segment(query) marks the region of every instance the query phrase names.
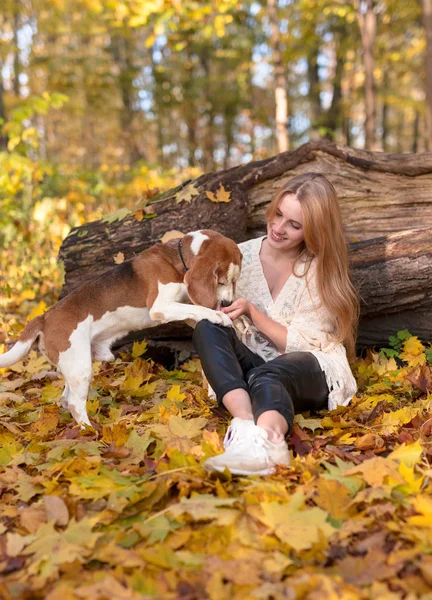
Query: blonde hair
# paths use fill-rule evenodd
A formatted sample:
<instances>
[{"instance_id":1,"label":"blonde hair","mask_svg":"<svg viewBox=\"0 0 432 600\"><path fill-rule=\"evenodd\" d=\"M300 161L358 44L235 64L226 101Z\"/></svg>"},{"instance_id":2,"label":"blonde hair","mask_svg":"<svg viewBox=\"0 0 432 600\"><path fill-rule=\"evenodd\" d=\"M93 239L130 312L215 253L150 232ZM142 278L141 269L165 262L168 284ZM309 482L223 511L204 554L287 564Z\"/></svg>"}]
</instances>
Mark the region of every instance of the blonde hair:
<instances>
[{"instance_id":1,"label":"blonde hair","mask_svg":"<svg viewBox=\"0 0 432 600\"><path fill-rule=\"evenodd\" d=\"M334 329L333 336L335 340L344 344L351 360L355 355L355 344L359 315L359 301L350 278L349 268L348 247L345 237L337 194L335 188L323 175L316 173L305 173L294 177L284 186L279 191L266 210L267 221L271 220L275 215L281 201L287 195L295 195L302 208L304 240L302 256L308 258L306 275L313 259L316 259L316 277L319 296L322 303L333 319Z\"/></svg>"}]
</instances>

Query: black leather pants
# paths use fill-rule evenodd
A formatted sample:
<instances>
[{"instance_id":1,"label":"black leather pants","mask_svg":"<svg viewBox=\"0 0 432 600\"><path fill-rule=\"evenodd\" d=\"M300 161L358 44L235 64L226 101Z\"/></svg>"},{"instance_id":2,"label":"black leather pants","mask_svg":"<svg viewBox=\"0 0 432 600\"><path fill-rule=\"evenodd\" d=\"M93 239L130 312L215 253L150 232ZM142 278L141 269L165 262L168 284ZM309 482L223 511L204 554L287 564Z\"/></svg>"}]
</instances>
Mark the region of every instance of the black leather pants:
<instances>
[{"instance_id":1,"label":"black leather pants","mask_svg":"<svg viewBox=\"0 0 432 600\"><path fill-rule=\"evenodd\" d=\"M250 396L255 424L261 414L270 410L276 410L286 419L289 428L287 436L291 432L295 413L321 409L326 407L329 392L324 373L314 355L309 352L293 352L285 354L267 362L247 348L238 338L233 328L213 324L206 320L198 322L193 335L193 341L200 358L205 375L216 394L219 405L223 406L222 399L227 392L240 388L246 390Z\"/></svg>"}]
</instances>

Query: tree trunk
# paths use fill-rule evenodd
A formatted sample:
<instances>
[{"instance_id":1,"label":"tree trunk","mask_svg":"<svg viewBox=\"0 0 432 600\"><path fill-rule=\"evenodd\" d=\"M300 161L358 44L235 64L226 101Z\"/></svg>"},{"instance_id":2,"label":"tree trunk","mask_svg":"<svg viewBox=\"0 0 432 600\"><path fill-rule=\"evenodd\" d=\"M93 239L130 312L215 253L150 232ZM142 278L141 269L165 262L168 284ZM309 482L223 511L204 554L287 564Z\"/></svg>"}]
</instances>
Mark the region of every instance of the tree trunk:
<instances>
[{"instance_id":1,"label":"tree trunk","mask_svg":"<svg viewBox=\"0 0 432 600\"><path fill-rule=\"evenodd\" d=\"M371 150L376 150L376 96L374 72L375 61L374 60L374 49L376 34L376 25L375 0L360 0L360 4L358 12L358 18L361 32L363 55L363 60L365 79L365 148Z\"/></svg>"},{"instance_id":2,"label":"tree trunk","mask_svg":"<svg viewBox=\"0 0 432 600\"><path fill-rule=\"evenodd\" d=\"M120 120L123 133L125 151L129 158L129 163L132 164L142 158L141 150L136 142L133 129L135 113L135 92L133 82L136 75L136 70L133 63L132 52L132 45L129 37L131 33L127 31L120 33L116 32L111 34L110 49L115 63L119 71L118 78L118 83L120 94L122 101L122 107L120 113Z\"/></svg>"},{"instance_id":3,"label":"tree trunk","mask_svg":"<svg viewBox=\"0 0 432 600\"><path fill-rule=\"evenodd\" d=\"M126 259L159 241L166 231L178 229L184 232L202 228L213 228L238 241L264 234L265 229L264 210L278 188L295 175L308 171L323 172L337 188L348 238L362 241L352 244L353 277L362 297L362 343L386 343L388 335L402 328L399 323L405 320L411 324L413 334L432 335L432 321L425 319L426 312L432 308L432 154L393 155L349 149L323 141L307 143L294 151L281 154L269 159L202 176L153 200L150 207L157 216L139 221L132 214L121 221L106 222L98 221L73 229L61 246L60 257L64 262L66 276L63 294L114 266L114 256L122 252ZM207 196L206 191L218 192L221 186L232 194L229 203L212 203ZM150 334L158 337L159 328Z\"/></svg>"},{"instance_id":4,"label":"tree trunk","mask_svg":"<svg viewBox=\"0 0 432 600\"><path fill-rule=\"evenodd\" d=\"M272 60L274 71L275 105L276 131L277 146L279 152L284 152L288 150L289 146L288 119L287 83L284 65L282 60L282 56L280 44L280 38L279 23L277 7L277 0L268 0L268 11L271 30L270 41L272 52Z\"/></svg>"},{"instance_id":5,"label":"tree trunk","mask_svg":"<svg viewBox=\"0 0 432 600\"><path fill-rule=\"evenodd\" d=\"M426 150L432 151L432 0L422 0L423 21L426 35L426 94L427 106L426 108L427 114Z\"/></svg>"},{"instance_id":6,"label":"tree trunk","mask_svg":"<svg viewBox=\"0 0 432 600\"><path fill-rule=\"evenodd\" d=\"M14 48L13 53L13 73L14 71L13 82L14 93L17 99L21 96L20 89L20 79L19 81L21 70L20 51L19 44L18 33L20 26L20 0L15 0L13 10L13 44Z\"/></svg>"},{"instance_id":7,"label":"tree trunk","mask_svg":"<svg viewBox=\"0 0 432 600\"><path fill-rule=\"evenodd\" d=\"M317 140L321 137L320 130L322 114L322 109L320 95L320 84L318 68L319 44L319 38L313 33L313 43L307 57L307 67L309 87L309 91L308 95L310 106L310 115L311 127L310 140Z\"/></svg>"},{"instance_id":8,"label":"tree trunk","mask_svg":"<svg viewBox=\"0 0 432 600\"><path fill-rule=\"evenodd\" d=\"M0 60L0 122L2 123L6 122L6 113L4 99L3 73L2 72L2 63ZM0 133L0 150L7 150L8 140L7 136Z\"/></svg>"},{"instance_id":9,"label":"tree trunk","mask_svg":"<svg viewBox=\"0 0 432 600\"><path fill-rule=\"evenodd\" d=\"M215 114L214 101L212 91L212 78L209 48L203 48L200 57L201 65L204 72L205 81L206 117L207 117L206 130L203 142L203 152L204 160L203 165L205 171L211 171L215 169L214 149L215 149L215 126L214 122L215 118Z\"/></svg>"}]
</instances>

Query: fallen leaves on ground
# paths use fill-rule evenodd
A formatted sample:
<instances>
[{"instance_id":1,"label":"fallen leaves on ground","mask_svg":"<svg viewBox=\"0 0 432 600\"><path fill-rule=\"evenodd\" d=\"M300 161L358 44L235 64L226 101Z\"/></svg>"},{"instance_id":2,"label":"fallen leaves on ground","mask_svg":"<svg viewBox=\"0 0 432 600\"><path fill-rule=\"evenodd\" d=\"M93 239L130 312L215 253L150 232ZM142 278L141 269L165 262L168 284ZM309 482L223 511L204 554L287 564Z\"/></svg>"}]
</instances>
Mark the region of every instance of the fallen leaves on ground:
<instances>
[{"instance_id":1,"label":"fallen leaves on ground","mask_svg":"<svg viewBox=\"0 0 432 600\"><path fill-rule=\"evenodd\" d=\"M38 353L32 352L23 362L2 371L0 391L0 598L7 600L141 600L145 599L200 600L373 599L378 600L431 599L432 579L432 397L428 393L432 372L424 358L424 347L412 337L401 346L401 361L373 353L353 365L360 389L349 407L298 416L291 439L292 464L267 477L233 477L228 473L210 476L203 470L204 459L221 451L227 422L215 411L203 388L197 359L169 372L146 357L146 343L135 343L131 355L122 354L112 363L96 363L87 409L96 429L80 430L58 404L64 383Z\"/></svg>"}]
</instances>

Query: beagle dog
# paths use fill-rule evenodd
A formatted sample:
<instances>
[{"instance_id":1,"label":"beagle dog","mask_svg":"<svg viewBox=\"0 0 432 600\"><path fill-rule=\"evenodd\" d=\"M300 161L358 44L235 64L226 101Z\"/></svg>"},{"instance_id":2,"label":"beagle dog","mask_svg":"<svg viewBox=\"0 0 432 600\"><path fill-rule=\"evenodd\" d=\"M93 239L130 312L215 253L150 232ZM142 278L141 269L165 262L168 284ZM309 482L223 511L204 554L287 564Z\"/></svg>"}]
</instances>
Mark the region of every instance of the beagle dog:
<instances>
[{"instance_id":1,"label":"beagle dog","mask_svg":"<svg viewBox=\"0 0 432 600\"><path fill-rule=\"evenodd\" d=\"M30 321L11 350L0 356L0 368L9 367L23 358L29 351L34 341L39 337L39 349L61 372L65 380L65 387L61 400L64 407L68 408L78 424L91 426L87 413L86 404L92 373L92 360L110 361L115 359L110 349L114 341L130 332L174 321L197 322L204 319L225 326L232 326L232 320L220 310L220 305L229 305L233 300L236 282L240 274L242 255L235 242L212 230L203 230L186 234L183 238L155 245L82 286L68 295L43 314Z\"/></svg>"}]
</instances>

